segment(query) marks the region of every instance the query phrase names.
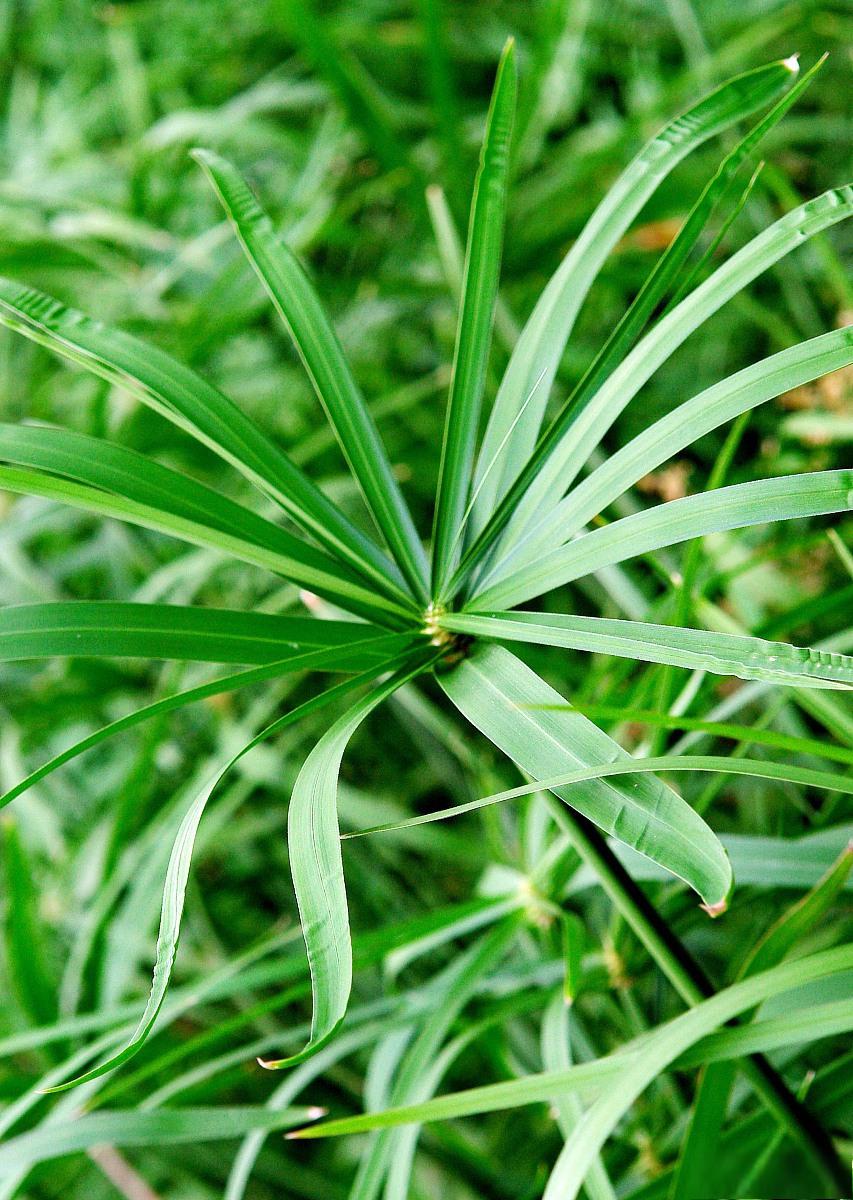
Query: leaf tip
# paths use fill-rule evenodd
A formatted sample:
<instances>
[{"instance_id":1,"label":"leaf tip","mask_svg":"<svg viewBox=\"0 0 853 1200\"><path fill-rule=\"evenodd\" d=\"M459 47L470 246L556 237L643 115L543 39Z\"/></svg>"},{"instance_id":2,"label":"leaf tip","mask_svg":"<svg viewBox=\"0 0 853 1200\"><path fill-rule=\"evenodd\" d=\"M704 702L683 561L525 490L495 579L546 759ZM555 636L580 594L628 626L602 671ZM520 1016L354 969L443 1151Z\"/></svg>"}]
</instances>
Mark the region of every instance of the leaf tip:
<instances>
[{"instance_id":1,"label":"leaf tip","mask_svg":"<svg viewBox=\"0 0 853 1200\"><path fill-rule=\"evenodd\" d=\"M722 899L712 904L704 904L700 905L701 909L714 919L724 914L728 909L728 897L723 897Z\"/></svg>"},{"instance_id":2,"label":"leaf tip","mask_svg":"<svg viewBox=\"0 0 853 1200\"><path fill-rule=\"evenodd\" d=\"M799 63L799 51L782 60L782 65L793 74L798 74L800 68Z\"/></svg>"},{"instance_id":3,"label":"leaf tip","mask_svg":"<svg viewBox=\"0 0 853 1200\"><path fill-rule=\"evenodd\" d=\"M310 1127L305 1126L286 1132L284 1135L285 1140L299 1140L303 1138L312 1136L312 1132ZM313 1106L308 1109L308 1119L316 1120L325 1116L328 1114L328 1109L321 1106Z\"/></svg>"}]
</instances>

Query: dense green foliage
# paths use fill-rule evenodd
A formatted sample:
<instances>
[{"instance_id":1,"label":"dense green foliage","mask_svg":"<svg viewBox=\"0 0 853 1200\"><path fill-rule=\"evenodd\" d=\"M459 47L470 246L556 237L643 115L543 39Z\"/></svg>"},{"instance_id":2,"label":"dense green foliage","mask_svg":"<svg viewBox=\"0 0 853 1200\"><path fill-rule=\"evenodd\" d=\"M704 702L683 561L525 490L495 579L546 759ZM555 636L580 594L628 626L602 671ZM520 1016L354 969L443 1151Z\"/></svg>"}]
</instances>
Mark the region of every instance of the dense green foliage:
<instances>
[{"instance_id":1,"label":"dense green foliage","mask_svg":"<svg viewBox=\"0 0 853 1200\"><path fill-rule=\"evenodd\" d=\"M850 15L828 6L591 4L584 0L454 4L450 0L91 5L44 0L5 6L0 33L6 71L0 197L0 425L3 886L0 1196L574 1197L844 1196L853 1136L853 951L849 938L853 556L848 548L851 332L844 235L853 195L845 180L845 56L819 57L850 38Z\"/></svg>"}]
</instances>

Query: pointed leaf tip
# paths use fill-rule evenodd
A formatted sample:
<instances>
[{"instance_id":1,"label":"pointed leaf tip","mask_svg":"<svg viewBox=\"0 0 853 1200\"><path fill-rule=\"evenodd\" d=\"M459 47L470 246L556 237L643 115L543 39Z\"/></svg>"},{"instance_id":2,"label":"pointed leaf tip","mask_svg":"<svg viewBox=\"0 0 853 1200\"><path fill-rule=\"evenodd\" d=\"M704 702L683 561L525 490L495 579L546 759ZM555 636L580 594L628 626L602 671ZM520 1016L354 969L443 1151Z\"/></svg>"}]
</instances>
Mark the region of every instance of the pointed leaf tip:
<instances>
[{"instance_id":1,"label":"pointed leaf tip","mask_svg":"<svg viewBox=\"0 0 853 1200\"><path fill-rule=\"evenodd\" d=\"M799 63L799 51L782 60L782 64L790 71L794 74L798 73L800 68Z\"/></svg>"}]
</instances>

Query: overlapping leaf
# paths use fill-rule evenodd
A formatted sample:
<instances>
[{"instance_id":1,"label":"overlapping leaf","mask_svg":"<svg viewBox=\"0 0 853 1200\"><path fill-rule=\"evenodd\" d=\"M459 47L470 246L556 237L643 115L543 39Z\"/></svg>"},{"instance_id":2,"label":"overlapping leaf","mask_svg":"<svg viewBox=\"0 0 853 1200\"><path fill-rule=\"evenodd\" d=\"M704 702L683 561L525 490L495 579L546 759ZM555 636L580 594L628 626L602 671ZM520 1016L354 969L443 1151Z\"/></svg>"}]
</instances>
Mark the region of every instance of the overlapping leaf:
<instances>
[{"instance_id":1,"label":"overlapping leaf","mask_svg":"<svg viewBox=\"0 0 853 1200\"><path fill-rule=\"evenodd\" d=\"M485 735L537 780L544 780L588 765L628 758L618 745L579 713L565 710L563 697L505 649L495 646L482 646L447 675L438 676L443 688L462 713ZM731 871L725 852L705 822L678 796L657 779L649 775L626 786L615 781L596 781L574 789L554 788L556 794L595 823L689 883L713 912L723 909L731 886Z\"/></svg>"}]
</instances>

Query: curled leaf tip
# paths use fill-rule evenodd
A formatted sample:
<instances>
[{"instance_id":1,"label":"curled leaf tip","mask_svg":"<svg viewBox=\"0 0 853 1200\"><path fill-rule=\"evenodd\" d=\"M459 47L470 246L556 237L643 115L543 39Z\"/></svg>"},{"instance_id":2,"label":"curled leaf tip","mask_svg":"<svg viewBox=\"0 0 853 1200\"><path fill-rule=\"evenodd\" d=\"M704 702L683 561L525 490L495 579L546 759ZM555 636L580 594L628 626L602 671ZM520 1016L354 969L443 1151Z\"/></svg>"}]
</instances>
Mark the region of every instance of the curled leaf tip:
<instances>
[{"instance_id":1,"label":"curled leaf tip","mask_svg":"<svg viewBox=\"0 0 853 1200\"><path fill-rule=\"evenodd\" d=\"M284 1060L277 1059L275 1060L267 1060L261 1057L257 1057L256 1060L259 1066L266 1070L275 1070L279 1069L281 1064Z\"/></svg>"},{"instance_id":2,"label":"curled leaf tip","mask_svg":"<svg viewBox=\"0 0 853 1200\"><path fill-rule=\"evenodd\" d=\"M799 51L782 60L783 65L794 74L799 73Z\"/></svg>"},{"instance_id":3,"label":"curled leaf tip","mask_svg":"<svg viewBox=\"0 0 853 1200\"><path fill-rule=\"evenodd\" d=\"M724 898L719 901L708 905L700 905L700 908L708 914L713 919L719 917L727 911L728 907L728 898Z\"/></svg>"}]
</instances>

